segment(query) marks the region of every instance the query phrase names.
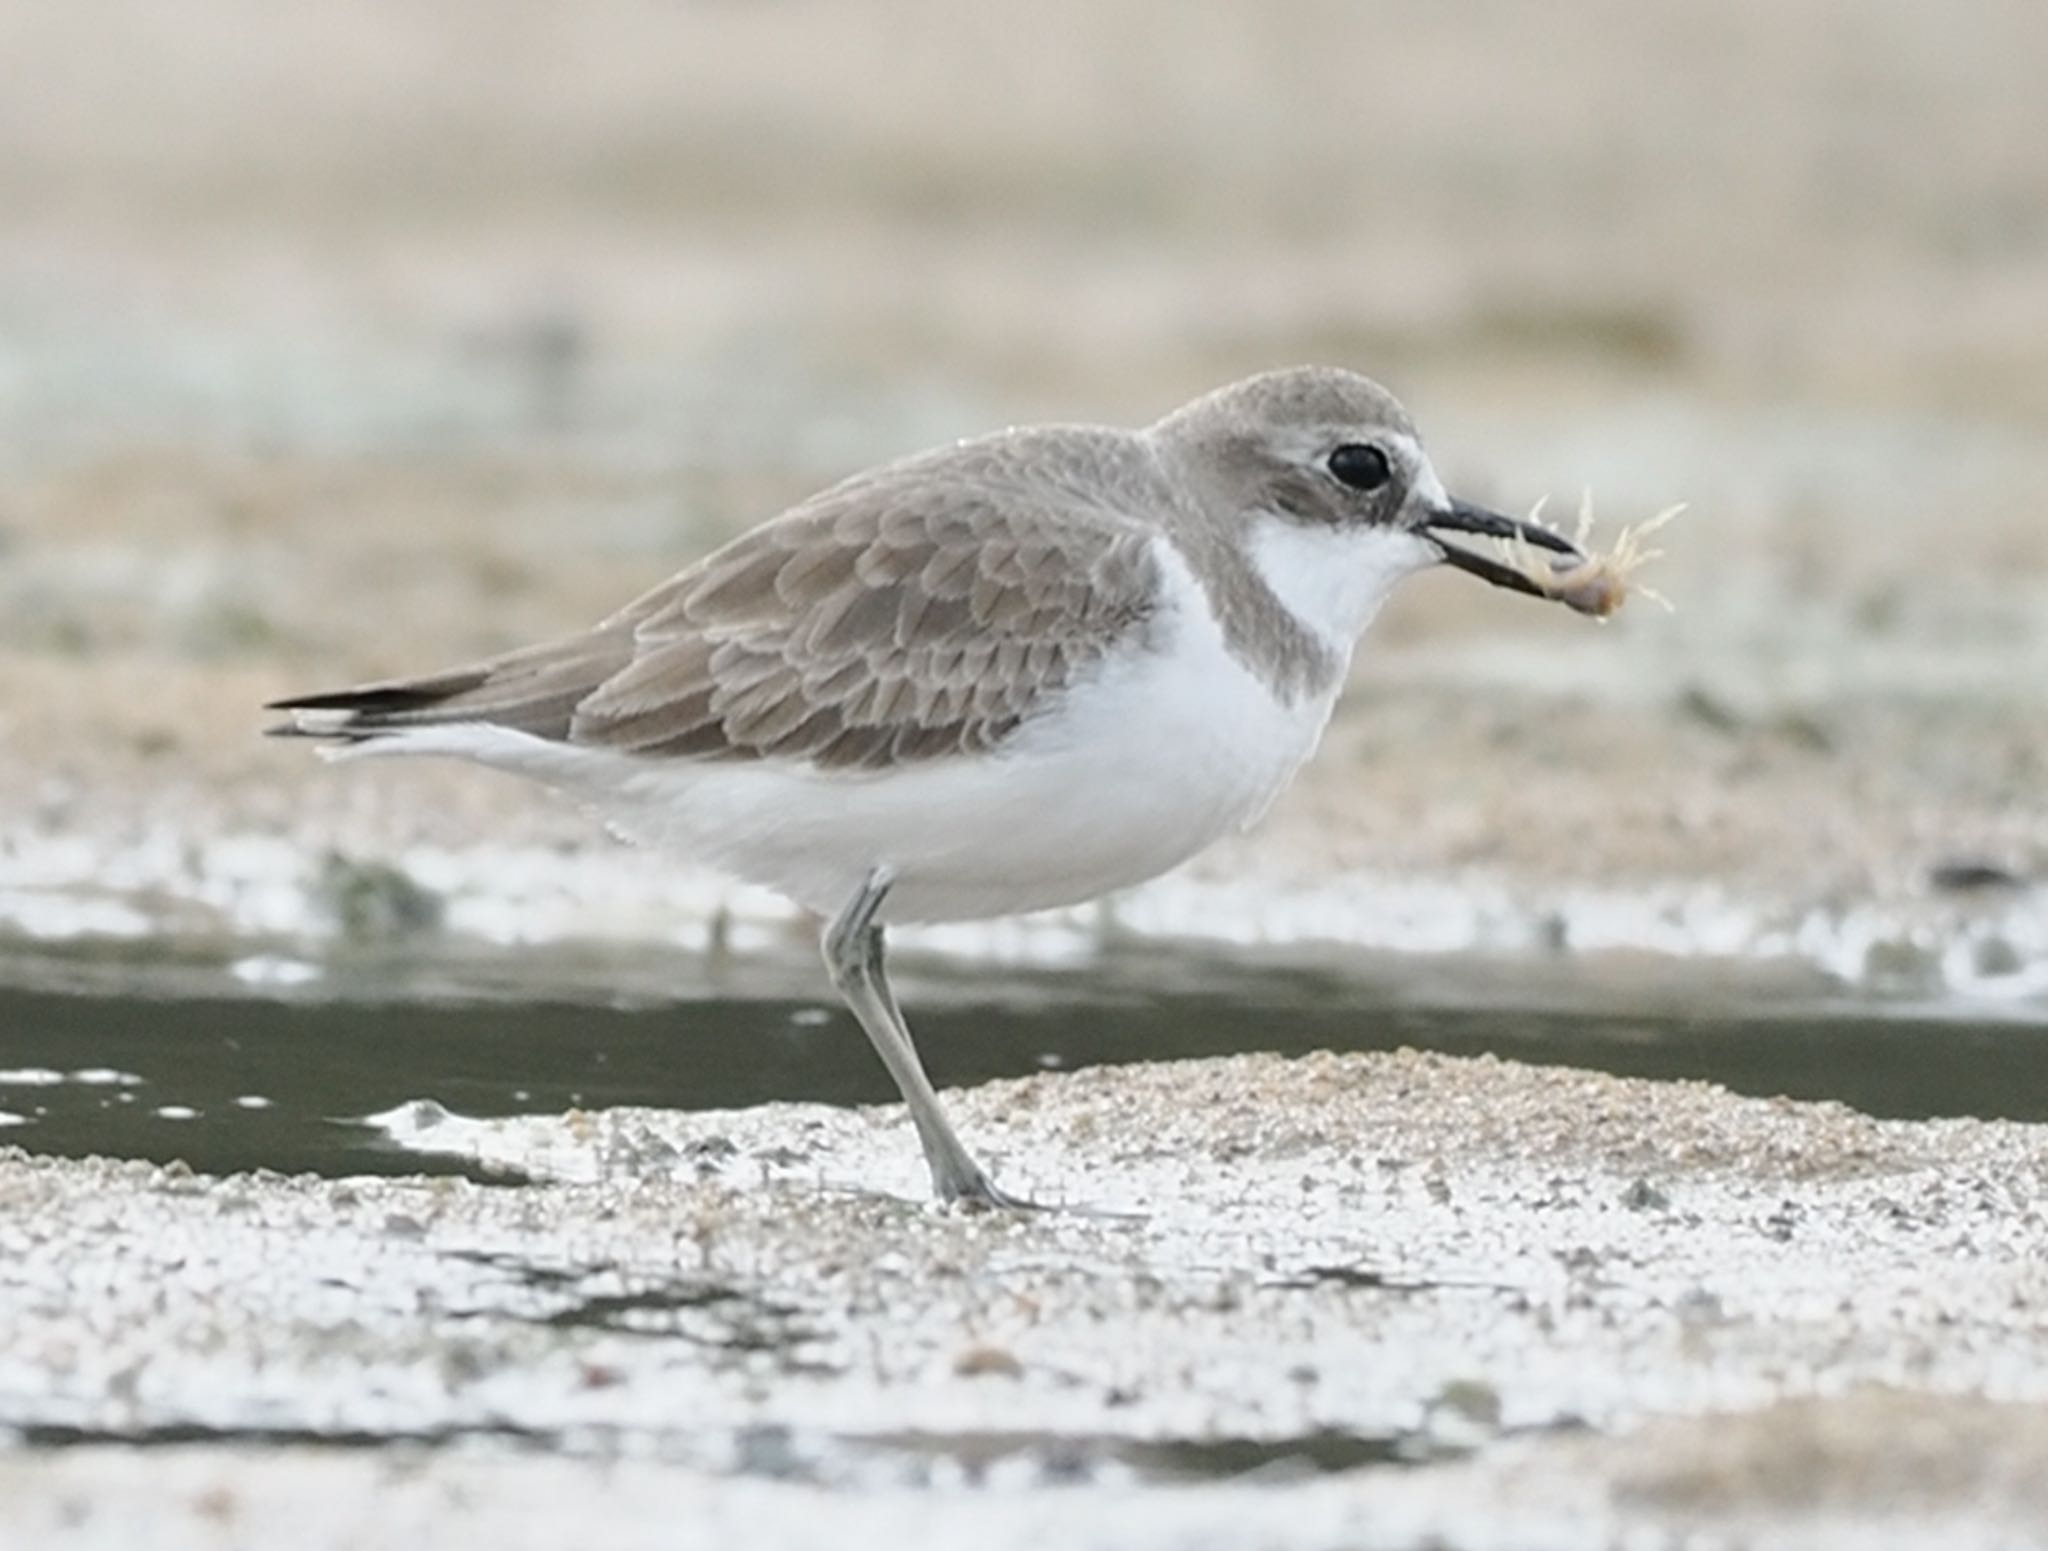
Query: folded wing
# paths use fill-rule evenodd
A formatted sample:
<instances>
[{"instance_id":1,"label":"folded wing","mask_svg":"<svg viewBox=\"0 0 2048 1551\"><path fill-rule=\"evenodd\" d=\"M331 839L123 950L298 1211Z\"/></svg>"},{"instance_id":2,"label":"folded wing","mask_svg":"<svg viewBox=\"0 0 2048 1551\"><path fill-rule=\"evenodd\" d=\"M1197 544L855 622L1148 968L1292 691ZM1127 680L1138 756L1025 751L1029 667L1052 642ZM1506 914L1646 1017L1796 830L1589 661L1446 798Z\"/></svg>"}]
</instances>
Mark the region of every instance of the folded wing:
<instances>
[{"instance_id":1,"label":"folded wing","mask_svg":"<svg viewBox=\"0 0 2048 1551\"><path fill-rule=\"evenodd\" d=\"M664 757L712 760L783 759L837 769L868 769L995 748L1115 649L1156 612L1159 578L1147 531L1110 513L1019 496L1015 490L958 480L867 478L838 488L738 538L585 634L443 673L276 702L292 719L277 732L349 741L388 737L416 728L483 722L559 742Z\"/></svg>"}]
</instances>

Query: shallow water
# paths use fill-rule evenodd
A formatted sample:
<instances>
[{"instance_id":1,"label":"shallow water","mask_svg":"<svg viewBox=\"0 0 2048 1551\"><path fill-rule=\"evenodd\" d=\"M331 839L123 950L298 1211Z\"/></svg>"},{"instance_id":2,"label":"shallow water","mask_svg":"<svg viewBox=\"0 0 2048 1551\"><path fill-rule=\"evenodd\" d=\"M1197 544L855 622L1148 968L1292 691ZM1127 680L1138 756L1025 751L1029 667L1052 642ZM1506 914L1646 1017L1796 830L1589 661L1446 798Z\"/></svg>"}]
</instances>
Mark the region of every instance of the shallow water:
<instances>
[{"instance_id":1,"label":"shallow water","mask_svg":"<svg viewBox=\"0 0 2048 1551\"><path fill-rule=\"evenodd\" d=\"M456 1166L394 1147L366 1118L422 1097L475 1117L629 1106L717 1110L786 1099L848 1104L893 1101L889 1081L849 1016L819 993L807 954L709 967L700 956L515 956L466 962L397 956L297 965L288 987L252 992L247 962L18 954L1 960L0 1139L38 1152L179 1160L202 1172L412 1173ZM1513 961L1316 963L1132 948L1077 972L914 964L900 978L919 1042L941 1087L1084 1065L1237 1053L1417 1048L1721 1083L1741 1093L1838 1100L1877 1116L2048 1119L2048 1028L1967 1009L1930 1009L1842 995L1802 980L1715 977L1651 964L1566 971Z\"/></svg>"}]
</instances>

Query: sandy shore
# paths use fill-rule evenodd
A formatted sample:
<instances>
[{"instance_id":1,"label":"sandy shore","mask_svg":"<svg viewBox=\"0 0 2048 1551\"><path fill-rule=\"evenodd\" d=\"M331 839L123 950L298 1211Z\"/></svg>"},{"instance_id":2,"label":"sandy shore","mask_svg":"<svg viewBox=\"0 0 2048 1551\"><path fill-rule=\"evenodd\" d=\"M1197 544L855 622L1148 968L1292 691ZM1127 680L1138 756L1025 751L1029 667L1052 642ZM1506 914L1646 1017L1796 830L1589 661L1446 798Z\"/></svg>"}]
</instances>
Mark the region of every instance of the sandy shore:
<instances>
[{"instance_id":1,"label":"sandy shore","mask_svg":"<svg viewBox=\"0 0 2048 1551\"><path fill-rule=\"evenodd\" d=\"M558 1545L566 1499L612 1544L653 1544L681 1512L756 1528L757 1544L808 1545L967 1530L1019 1547L1048 1532L1086 1544L1584 1544L1626 1533L1716 1532L1763 1544L2021 1544L2048 1520L2038 1460L2048 1441L2048 1132L2011 1123L1874 1121L1838 1107L1740 1099L1715 1089L1405 1054L1104 1069L997 1084L958 1095L958 1115L1009 1184L1064 1208L1027 1216L948 1213L915 1202L921 1171L900 1112L781 1107L687 1116L636 1111L474 1123L422 1105L386 1117L394 1139L523 1171L534 1184L194 1176L183 1169L5 1156L0 1165L0 1425L51 1439L158 1439L156 1450L0 1456L8 1514L48 1547L110 1546L145 1519L183 1545L234 1545L306 1514L315 1546L371 1545L414 1523L448 1544ZM417 1439L437 1449L311 1451L318 1439Z\"/></svg>"}]
</instances>

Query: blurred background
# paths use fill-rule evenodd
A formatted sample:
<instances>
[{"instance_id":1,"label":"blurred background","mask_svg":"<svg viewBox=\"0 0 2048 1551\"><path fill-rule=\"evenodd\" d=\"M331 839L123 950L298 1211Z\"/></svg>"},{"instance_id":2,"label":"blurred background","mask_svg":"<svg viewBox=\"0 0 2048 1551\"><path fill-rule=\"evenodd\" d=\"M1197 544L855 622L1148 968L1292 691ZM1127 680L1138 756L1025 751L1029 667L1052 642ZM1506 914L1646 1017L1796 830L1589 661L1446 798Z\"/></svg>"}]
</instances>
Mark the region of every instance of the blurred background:
<instances>
[{"instance_id":1,"label":"blurred background","mask_svg":"<svg viewBox=\"0 0 2048 1551\"><path fill-rule=\"evenodd\" d=\"M0 789L17 925L35 891L146 890L240 836L394 856L406 843L604 845L580 818L466 770L334 771L255 737L263 698L488 652L589 622L726 535L858 466L954 436L1037 419L1144 421L1233 376L1292 361L1336 362L1382 378L1410 404L1454 488L1510 509L1593 500L1615 522L1688 501L1654 581L1677 612L1636 605L1608 629L1443 575L1418 579L1371 635L1324 756L1261 833L1207 861L1204 876L1505 878L1551 886L1700 884L1798 911L1967 897L2006 912L2048 865L2048 511L2048 12L2034 0L1732 0L1714 7L1286 0L1251 7L1049 0L1025 10L923 3L456 0L281 8L254 0L0 4Z\"/></svg>"}]
</instances>

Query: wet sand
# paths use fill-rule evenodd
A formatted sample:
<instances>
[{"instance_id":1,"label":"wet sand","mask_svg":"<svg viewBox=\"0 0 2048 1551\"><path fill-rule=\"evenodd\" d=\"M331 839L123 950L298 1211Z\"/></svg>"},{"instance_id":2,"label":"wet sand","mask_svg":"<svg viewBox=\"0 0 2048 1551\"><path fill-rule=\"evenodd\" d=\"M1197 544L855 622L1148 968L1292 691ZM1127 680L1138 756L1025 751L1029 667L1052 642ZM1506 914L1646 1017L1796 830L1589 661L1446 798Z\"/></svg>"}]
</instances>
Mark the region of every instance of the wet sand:
<instances>
[{"instance_id":1,"label":"wet sand","mask_svg":"<svg viewBox=\"0 0 2048 1551\"><path fill-rule=\"evenodd\" d=\"M780 1106L687 1116L636 1110L478 1123L415 1104L385 1118L395 1142L454 1152L528 1176L530 1184L236 1176L6 1154L0 1168L1 1423L50 1440L156 1439L146 1455L98 1448L0 1456L8 1513L49 1547L110 1546L145 1519L183 1545L235 1545L303 1516L310 1545L373 1545L408 1524L512 1546L558 1544L569 1522L614 1544L652 1544L686 1514L783 1546L966 1532L1020 1547L1047 1533L1082 1544L1584 1544L1621 1534L1709 1530L1760 1544L2022 1544L2048 1520L2038 1460L2048 1434L2048 1129L2000 1122L1877 1122L1837 1106L1735 1098L1718 1089L1405 1054L1107 1068L993 1084L953 1096L959 1121L1008 1184L1062 1209L1021 1216L951 1212L920 1204L921 1169L901 1111ZM377 1438L441 1445L337 1452L308 1444Z\"/></svg>"}]
</instances>

